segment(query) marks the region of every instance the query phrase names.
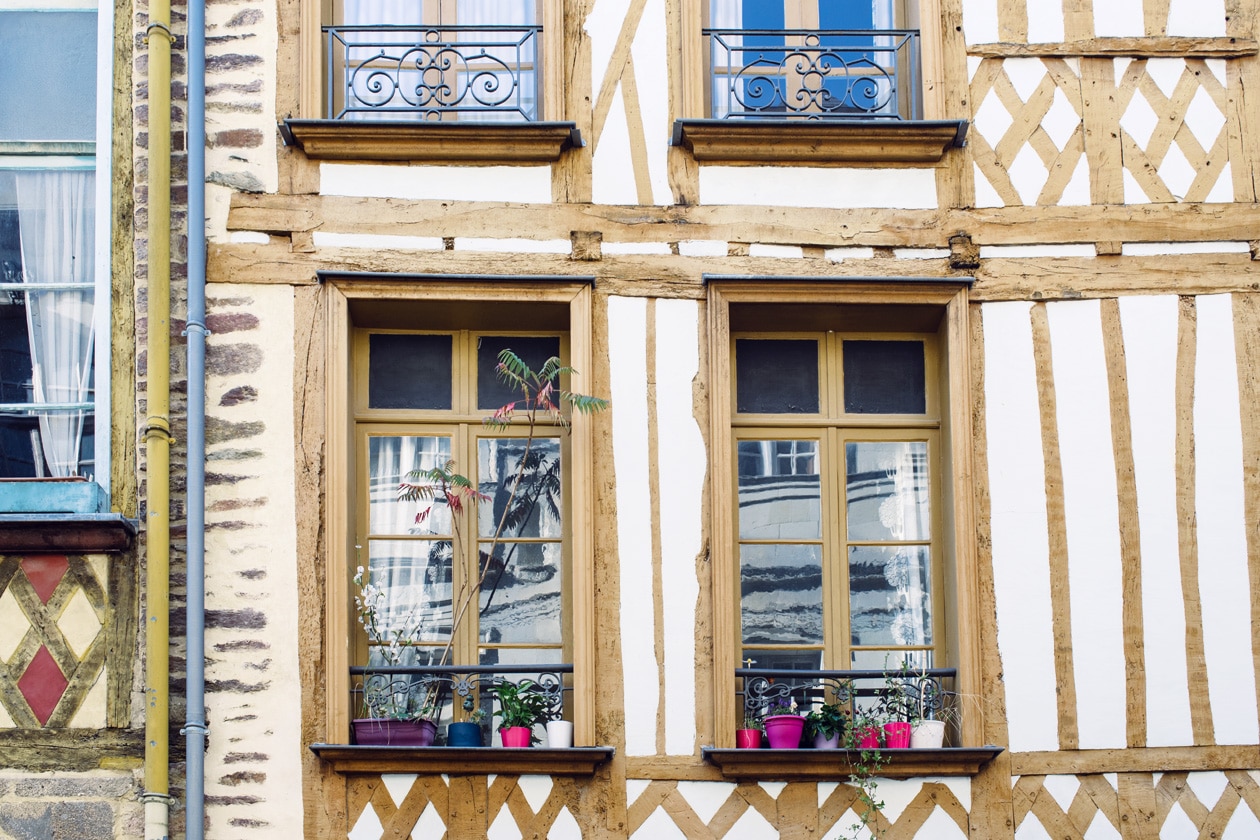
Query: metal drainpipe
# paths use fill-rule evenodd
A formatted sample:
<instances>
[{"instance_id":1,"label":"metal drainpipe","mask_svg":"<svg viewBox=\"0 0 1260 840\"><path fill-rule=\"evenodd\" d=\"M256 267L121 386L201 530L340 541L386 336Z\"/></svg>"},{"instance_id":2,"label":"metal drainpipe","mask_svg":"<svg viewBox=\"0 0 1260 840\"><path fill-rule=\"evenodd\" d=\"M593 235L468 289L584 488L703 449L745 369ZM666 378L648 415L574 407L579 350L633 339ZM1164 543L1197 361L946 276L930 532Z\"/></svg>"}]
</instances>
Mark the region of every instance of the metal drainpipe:
<instances>
[{"instance_id":1,"label":"metal drainpipe","mask_svg":"<svg viewBox=\"0 0 1260 840\"><path fill-rule=\"evenodd\" d=\"M164 840L169 836L169 691L170 437L169 405L170 341L170 260L171 226L170 190L171 120L171 41L169 0L154 0L150 3L148 31L148 227L146 364L147 370L145 441L147 510L146 537L146 689L144 795L146 840Z\"/></svg>"},{"instance_id":2,"label":"metal drainpipe","mask_svg":"<svg viewBox=\"0 0 1260 840\"><path fill-rule=\"evenodd\" d=\"M207 729L205 719L205 548L204 544L205 506L205 287L206 258L205 233L205 13L204 0L189 0L187 10L188 101L187 106L188 232L187 392L186 505L187 538L186 635L186 721L182 731L186 738L186 840L203 840L205 807L204 762Z\"/></svg>"}]
</instances>

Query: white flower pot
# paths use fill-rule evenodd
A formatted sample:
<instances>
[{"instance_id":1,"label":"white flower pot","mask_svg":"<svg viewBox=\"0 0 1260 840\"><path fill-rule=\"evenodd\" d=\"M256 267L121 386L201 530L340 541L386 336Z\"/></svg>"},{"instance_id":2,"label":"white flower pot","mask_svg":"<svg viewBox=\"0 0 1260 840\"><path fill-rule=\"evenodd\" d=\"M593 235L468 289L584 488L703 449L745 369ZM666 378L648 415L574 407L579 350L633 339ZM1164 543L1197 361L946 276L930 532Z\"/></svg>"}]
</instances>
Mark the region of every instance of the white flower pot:
<instances>
[{"instance_id":1,"label":"white flower pot","mask_svg":"<svg viewBox=\"0 0 1260 840\"><path fill-rule=\"evenodd\" d=\"M548 747L553 748L568 748L573 746L573 738L574 724L569 721L558 720L546 722L546 727Z\"/></svg>"},{"instance_id":2,"label":"white flower pot","mask_svg":"<svg viewBox=\"0 0 1260 840\"><path fill-rule=\"evenodd\" d=\"M945 729L944 721L928 720L922 720L914 726L911 733L910 748L941 748L943 744Z\"/></svg>"}]
</instances>

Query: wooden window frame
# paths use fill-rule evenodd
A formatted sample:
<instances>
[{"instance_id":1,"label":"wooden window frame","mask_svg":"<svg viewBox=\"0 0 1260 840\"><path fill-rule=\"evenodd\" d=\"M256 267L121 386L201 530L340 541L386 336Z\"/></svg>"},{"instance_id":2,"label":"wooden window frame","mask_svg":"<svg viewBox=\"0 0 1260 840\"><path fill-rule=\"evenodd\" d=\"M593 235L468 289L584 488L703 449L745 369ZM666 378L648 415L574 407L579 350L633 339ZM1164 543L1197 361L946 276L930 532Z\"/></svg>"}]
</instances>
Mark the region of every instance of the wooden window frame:
<instances>
[{"instance_id":1,"label":"wooden window frame","mask_svg":"<svg viewBox=\"0 0 1260 840\"><path fill-rule=\"evenodd\" d=\"M355 324L355 305L422 305L427 302L451 302L463 306L499 307L523 303L543 303L567 307L570 364L575 370L569 385L577 393L591 392L591 284L582 278L468 278L342 274L323 277L327 294L327 362L325 372L325 405L328 419L325 446L326 575L324 680L326 687L326 735L331 742L349 743L351 713L349 669L355 637L352 584L357 496L355 386L353 344L355 328L373 325L369 320ZM569 480L571 489L567 532L572 572L565 603L571 632L573 675L572 707L576 744L591 744L594 737L594 626L592 430L591 418L575 412L571 419Z\"/></svg>"},{"instance_id":2,"label":"wooden window frame","mask_svg":"<svg viewBox=\"0 0 1260 840\"><path fill-rule=\"evenodd\" d=\"M732 363L731 305L745 304L853 304L887 306L891 315L896 305L938 307L942 311L937 329L938 369L927 373L938 382L939 418L938 477L942 491L933 522L941 522L938 596L943 607L934 619L941 656L936 666L957 668L956 690L968 696L980 696L980 661L974 499L971 488L972 452L968 298L969 281L927 278L756 279L758 278L708 278L708 327L711 344L722 351L710 354L711 404L712 503L711 508L714 620L714 740L716 748L733 748L736 719L734 674L742 641L740 629L739 562L736 550L734 443L740 423L735 420ZM978 715L963 716L960 735L964 744L980 743L982 730ZM750 425L765 416L751 415Z\"/></svg>"}]
</instances>

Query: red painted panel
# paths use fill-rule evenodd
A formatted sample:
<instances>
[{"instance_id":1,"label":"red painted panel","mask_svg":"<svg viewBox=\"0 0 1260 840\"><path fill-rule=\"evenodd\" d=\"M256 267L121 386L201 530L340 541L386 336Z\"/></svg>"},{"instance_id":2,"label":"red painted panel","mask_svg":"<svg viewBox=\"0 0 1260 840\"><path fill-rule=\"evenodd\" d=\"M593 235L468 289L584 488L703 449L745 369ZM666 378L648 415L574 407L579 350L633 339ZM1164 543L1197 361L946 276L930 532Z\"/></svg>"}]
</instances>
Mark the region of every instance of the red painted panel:
<instances>
[{"instance_id":1,"label":"red painted panel","mask_svg":"<svg viewBox=\"0 0 1260 840\"><path fill-rule=\"evenodd\" d=\"M64 693L68 685L68 681L46 647L42 646L17 682L17 686L41 725L46 724Z\"/></svg>"},{"instance_id":2,"label":"red painted panel","mask_svg":"<svg viewBox=\"0 0 1260 840\"><path fill-rule=\"evenodd\" d=\"M28 556L22 560L20 565L41 601L46 604L63 578L68 568L68 557L55 555Z\"/></svg>"}]
</instances>

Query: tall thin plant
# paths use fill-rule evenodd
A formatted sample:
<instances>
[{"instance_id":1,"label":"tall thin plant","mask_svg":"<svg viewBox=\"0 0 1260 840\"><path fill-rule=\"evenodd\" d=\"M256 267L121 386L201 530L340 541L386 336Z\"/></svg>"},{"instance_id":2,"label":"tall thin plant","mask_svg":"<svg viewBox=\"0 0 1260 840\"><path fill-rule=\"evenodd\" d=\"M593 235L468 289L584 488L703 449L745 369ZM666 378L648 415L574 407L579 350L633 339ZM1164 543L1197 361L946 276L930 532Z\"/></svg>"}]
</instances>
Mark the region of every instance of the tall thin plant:
<instances>
[{"instance_id":1,"label":"tall thin plant","mask_svg":"<svg viewBox=\"0 0 1260 840\"><path fill-rule=\"evenodd\" d=\"M542 472L543 459L533 452L540 425L546 422L569 432L572 426L564 408L588 415L606 410L609 400L562 389L559 381L576 373L556 357L549 357L537 372L509 348L499 353L496 374L519 397L497 409L482 420L485 426L501 431L515 425L524 425L524 449L518 461L506 500L492 536L483 550L479 548L478 569L475 579L464 578L452 599L452 619L449 637L436 664L443 666L449 663L459 628L494 568L496 551L507 528L528 520L547 485L558 481L558 476L534 476L535 481L526 482L528 472ZM426 503L416 516L416 523L425 522L437 500L444 500L452 513L453 559L464 542L463 511L474 510L479 503L491 501L491 497L479 490L473 481L457 471L455 461L451 460L440 466L410 472L398 490L399 501ZM506 560L494 581L495 589L507 564Z\"/></svg>"}]
</instances>

